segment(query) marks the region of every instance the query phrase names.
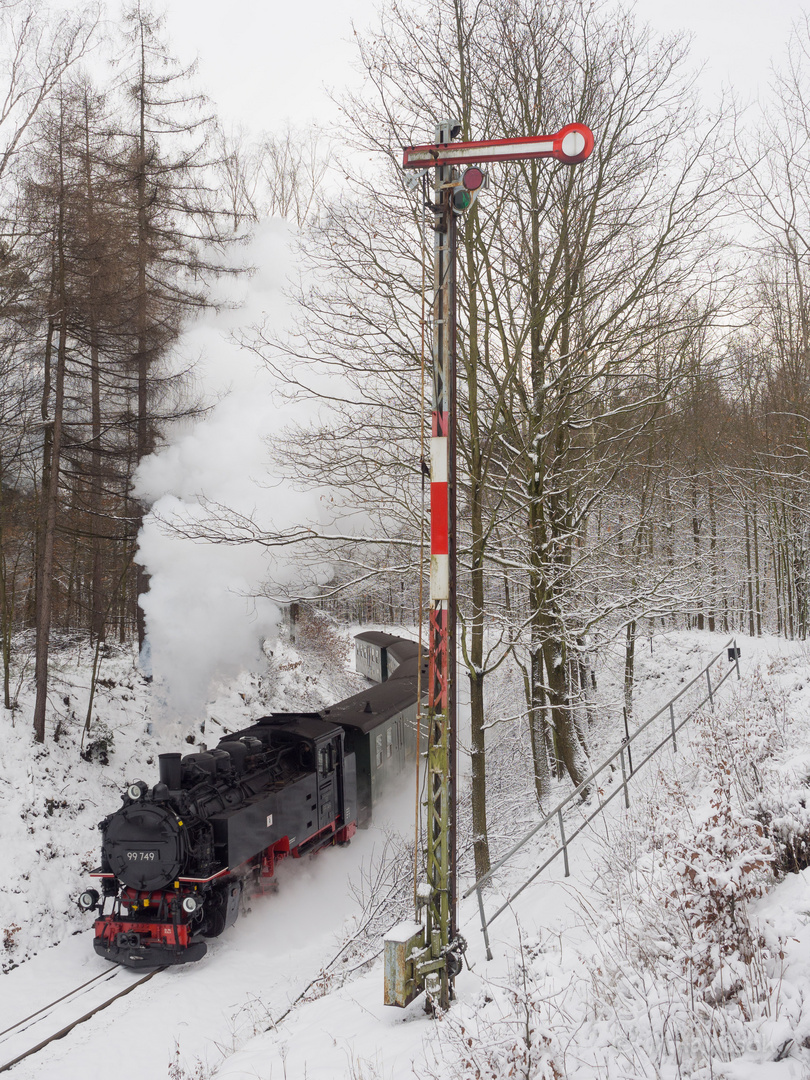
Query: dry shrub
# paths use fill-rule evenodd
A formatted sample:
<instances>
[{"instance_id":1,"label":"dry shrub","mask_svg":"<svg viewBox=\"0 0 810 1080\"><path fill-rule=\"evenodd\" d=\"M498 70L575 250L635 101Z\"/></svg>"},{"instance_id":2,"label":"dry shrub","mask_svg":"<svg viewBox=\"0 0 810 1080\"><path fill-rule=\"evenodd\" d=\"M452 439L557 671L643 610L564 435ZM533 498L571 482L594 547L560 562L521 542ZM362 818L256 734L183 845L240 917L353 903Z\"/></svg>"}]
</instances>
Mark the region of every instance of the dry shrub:
<instances>
[{"instance_id":1,"label":"dry shrub","mask_svg":"<svg viewBox=\"0 0 810 1080\"><path fill-rule=\"evenodd\" d=\"M765 676L758 670L751 678L746 700L717 720L704 717L697 721L704 751L715 766L721 761L726 763L738 800L763 827L773 845L772 869L778 880L790 873L797 873L810 866L810 810L808 798L810 761L794 761L792 725L788 703L783 689L774 684L772 677L789 665L785 657L770 663Z\"/></svg>"},{"instance_id":2,"label":"dry shrub","mask_svg":"<svg viewBox=\"0 0 810 1080\"><path fill-rule=\"evenodd\" d=\"M722 984L730 962L738 958L746 965L751 964L764 943L752 930L748 917L748 903L762 896L773 880L774 850L761 823L742 812L732 800L731 768L727 763L717 762L707 810L694 821L692 829L674 828L660 852L660 867L670 882L669 894L663 897L664 906L677 912L686 934L680 962L709 999L720 1000L732 994L742 986L738 975L730 984Z\"/></svg>"},{"instance_id":3,"label":"dry shrub","mask_svg":"<svg viewBox=\"0 0 810 1080\"><path fill-rule=\"evenodd\" d=\"M315 653L323 660L339 666L347 663L351 648L351 644L344 630L325 611L306 605L301 605L296 625L296 644L300 649Z\"/></svg>"},{"instance_id":4,"label":"dry shrub","mask_svg":"<svg viewBox=\"0 0 810 1080\"><path fill-rule=\"evenodd\" d=\"M168 1066L168 1074L169 1080L211 1080L212 1074L211 1070L198 1058L193 1065L188 1068L182 1062L179 1044L175 1040L174 1055Z\"/></svg>"},{"instance_id":5,"label":"dry shrub","mask_svg":"<svg viewBox=\"0 0 810 1080\"><path fill-rule=\"evenodd\" d=\"M359 972L363 970L382 952L384 935L395 925L413 915L413 842L390 830L381 849L374 849L368 859L363 861L356 879L348 886L357 903L357 912L345 927L343 940L337 952L321 970L302 996L310 1001L338 989Z\"/></svg>"},{"instance_id":6,"label":"dry shrub","mask_svg":"<svg viewBox=\"0 0 810 1080\"><path fill-rule=\"evenodd\" d=\"M7 926L2 929L3 948L9 957L0 964L0 971L5 974L12 970L19 965L10 957L17 950L19 943L16 937L22 928L17 924L13 923Z\"/></svg>"},{"instance_id":7,"label":"dry shrub","mask_svg":"<svg viewBox=\"0 0 810 1080\"><path fill-rule=\"evenodd\" d=\"M783 739L768 710L736 703L722 713L697 717L676 778L661 773L641 819L610 840L613 850L603 878L604 905L593 936L597 943L593 1002L595 1016L620 1036L623 1052L644 1045L650 1058L650 1076L673 1064L680 1070L702 1067L711 1061L728 1061L767 1044L767 1029L780 1013L780 990L784 960L783 941L775 934L765 935L750 917L750 906L774 884L779 854L773 835L756 811L757 797ZM642 1011L635 1015L631 1002L645 1002Z\"/></svg>"},{"instance_id":8,"label":"dry shrub","mask_svg":"<svg viewBox=\"0 0 810 1080\"><path fill-rule=\"evenodd\" d=\"M526 943L521 932L519 952L506 985L488 984L488 991L480 1002L462 1014L456 1007L439 1017L440 1040L438 1069L427 1066L427 1075L436 1080L502 1080L513 1078L527 1080L563 1080L566 1074L555 1051L543 965L535 962L542 958L539 943Z\"/></svg>"}]
</instances>

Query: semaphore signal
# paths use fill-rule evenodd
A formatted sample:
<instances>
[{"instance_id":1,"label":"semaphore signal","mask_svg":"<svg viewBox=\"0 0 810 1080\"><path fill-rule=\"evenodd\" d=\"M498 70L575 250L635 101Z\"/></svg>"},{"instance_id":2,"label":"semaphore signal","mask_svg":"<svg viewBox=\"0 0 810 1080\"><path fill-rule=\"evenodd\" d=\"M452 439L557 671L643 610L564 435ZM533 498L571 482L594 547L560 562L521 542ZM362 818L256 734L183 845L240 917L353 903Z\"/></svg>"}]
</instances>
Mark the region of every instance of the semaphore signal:
<instances>
[{"instance_id":1,"label":"semaphore signal","mask_svg":"<svg viewBox=\"0 0 810 1080\"><path fill-rule=\"evenodd\" d=\"M419 169L436 166L489 163L548 158L552 158L568 164L576 164L588 159L594 147L594 135L585 124L573 123L563 127L557 134L504 139L454 143L450 142L407 147L403 154L403 169Z\"/></svg>"},{"instance_id":2,"label":"semaphore signal","mask_svg":"<svg viewBox=\"0 0 810 1080\"><path fill-rule=\"evenodd\" d=\"M434 213L433 378L430 460L431 573L430 584L428 709L426 881L417 891L425 910L424 923L402 923L385 938L385 1004L404 1006L426 990L429 1008L447 1009L453 997L454 982L466 944L458 932L456 916L456 701L455 674L456 582L456 266L457 220L486 186L486 172L477 166L489 163L550 158L571 166L588 159L594 148L594 135L584 123L567 124L555 134L469 142L454 142L462 127L454 119L437 125L435 143L404 148L403 169L423 171L434 167L434 201L425 203ZM460 177L456 167L467 167Z\"/></svg>"}]
</instances>

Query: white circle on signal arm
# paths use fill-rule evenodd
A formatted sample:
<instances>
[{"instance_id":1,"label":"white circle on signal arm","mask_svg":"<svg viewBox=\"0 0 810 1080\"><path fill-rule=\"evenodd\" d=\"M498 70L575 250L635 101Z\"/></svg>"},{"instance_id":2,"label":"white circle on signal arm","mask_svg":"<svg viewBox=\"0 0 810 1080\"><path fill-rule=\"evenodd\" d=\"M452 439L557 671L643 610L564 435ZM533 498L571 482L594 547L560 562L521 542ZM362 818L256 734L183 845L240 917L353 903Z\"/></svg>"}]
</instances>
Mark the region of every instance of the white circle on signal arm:
<instances>
[{"instance_id":1,"label":"white circle on signal arm","mask_svg":"<svg viewBox=\"0 0 810 1080\"><path fill-rule=\"evenodd\" d=\"M564 154L568 157L574 157L580 154L585 148L585 136L579 131L571 131L566 134L562 141L561 148Z\"/></svg>"}]
</instances>

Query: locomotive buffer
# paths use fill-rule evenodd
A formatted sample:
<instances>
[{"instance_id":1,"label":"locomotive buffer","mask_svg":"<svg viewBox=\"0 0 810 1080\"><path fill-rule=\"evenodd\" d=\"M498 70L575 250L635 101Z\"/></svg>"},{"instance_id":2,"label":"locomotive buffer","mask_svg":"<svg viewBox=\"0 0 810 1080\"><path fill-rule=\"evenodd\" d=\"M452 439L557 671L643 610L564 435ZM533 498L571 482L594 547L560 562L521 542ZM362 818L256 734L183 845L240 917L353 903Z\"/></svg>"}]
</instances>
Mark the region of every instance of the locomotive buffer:
<instances>
[{"instance_id":1,"label":"locomotive buffer","mask_svg":"<svg viewBox=\"0 0 810 1080\"><path fill-rule=\"evenodd\" d=\"M402 168L422 172L434 168L434 229L434 267L432 357L432 404L430 454L430 501L431 543L428 712L428 811L426 860L427 880L417 891L425 910L424 923L404 923L390 931L385 940L385 1004L405 1006L424 990L428 995L428 1008L448 1008L465 945L456 928L456 662L456 266L457 216L470 206L487 179L478 164L550 158L572 165L585 160L594 148L593 134L584 124L568 124L555 134L473 142L453 142L462 131L458 121L444 121L436 127L436 143L405 148ZM460 177L457 166L467 167Z\"/></svg>"}]
</instances>

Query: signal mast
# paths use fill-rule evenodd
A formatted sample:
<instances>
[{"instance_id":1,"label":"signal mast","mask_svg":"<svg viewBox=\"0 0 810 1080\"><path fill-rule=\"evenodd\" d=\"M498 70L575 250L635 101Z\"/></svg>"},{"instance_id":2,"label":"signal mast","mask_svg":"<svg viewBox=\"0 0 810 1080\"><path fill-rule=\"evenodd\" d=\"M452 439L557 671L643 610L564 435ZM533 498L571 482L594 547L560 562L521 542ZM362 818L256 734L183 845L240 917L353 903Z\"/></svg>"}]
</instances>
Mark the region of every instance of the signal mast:
<instances>
[{"instance_id":1,"label":"signal mast","mask_svg":"<svg viewBox=\"0 0 810 1080\"><path fill-rule=\"evenodd\" d=\"M404 148L403 169L418 170L415 187L432 166L434 194L434 259L430 465L430 528L431 544L427 736L428 806L426 865L427 881L417 890L425 909L425 923L404 923L390 931L385 940L385 1004L404 1006L426 990L429 1008L448 1009L466 945L458 933L456 903L456 798L457 750L456 699L456 275L457 217L469 208L488 181L481 164L547 158L573 165L585 160L594 148L594 137L588 126L571 123L553 135L456 143L462 124L452 119L436 126L435 143Z\"/></svg>"}]
</instances>

